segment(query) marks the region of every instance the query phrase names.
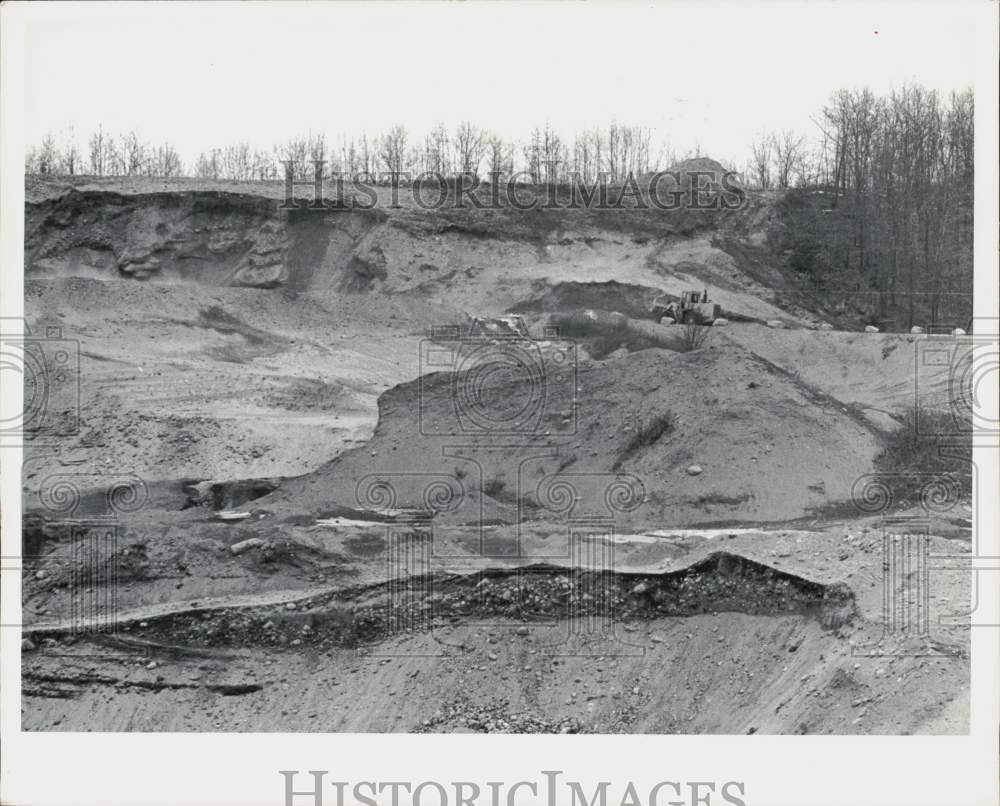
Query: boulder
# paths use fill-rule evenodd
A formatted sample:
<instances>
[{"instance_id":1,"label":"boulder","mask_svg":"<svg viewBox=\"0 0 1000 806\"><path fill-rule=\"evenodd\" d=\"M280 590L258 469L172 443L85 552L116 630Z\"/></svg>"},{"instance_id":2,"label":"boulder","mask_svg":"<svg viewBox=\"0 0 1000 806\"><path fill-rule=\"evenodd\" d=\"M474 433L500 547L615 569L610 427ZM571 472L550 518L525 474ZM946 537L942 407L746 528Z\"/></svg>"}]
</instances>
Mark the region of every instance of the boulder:
<instances>
[{"instance_id":1,"label":"boulder","mask_svg":"<svg viewBox=\"0 0 1000 806\"><path fill-rule=\"evenodd\" d=\"M231 284L236 286L267 289L276 287L284 283L288 277L283 260L275 259L270 261L255 257L251 257L242 263L236 270L231 280Z\"/></svg>"},{"instance_id":2,"label":"boulder","mask_svg":"<svg viewBox=\"0 0 1000 806\"><path fill-rule=\"evenodd\" d=\"M265 543L261 538L250 538L231 545L230 550L232 554L237 556L249 550L264 547Z\"/></svg>"},{"instance_id":3,"label":"boulder","mask_svg":"<svg viewBox=\"0 0 1000 806\"><path fill-rule=\"evenodd\" d=\"M878 333L879 329L873 325L866 325L864 329L864 333Z\"/></svg>"},{"instance_id":4,"label":"boulder","mask_svg":"<svg viewBox=\"0 0 1000 806\"><path fill-rule=\"evenodd\" d=\"M723 317L717 317L711 324L715 327L727 326L729 324L729 320Z\"/></svg>"},{"instance_id":5,"label":"boulder","mask_svg":"<svg viewBox=\"0 0 1000 806\"><path fill-rule=\"evenodd\" d=\"M676 323L676 321L673 317L665 316L660 319L660 325L672 325Z\"/></svg>"},{"instance_id":6,"label":"boulder","mask_svg":"<svg viewBox=\"0 0 1000 806\"><path fill-rule=\"evenodd\" d=\"M776 320L769 320L766 325L771 328L780 329L785 327L784 323L780 320L774 319Z\"/></svg>"},{"instance_id":7,"label":"boulder","mask_svg":"<svg viewBox=\"0 0 1000 806\"><path fill-rule=\"evenodd\" d=\"M958 336L962 336L966 335L966 331L964 329L960 328L956 328L952 331L952 335Z\"/></svg>"},{"instance_id":8,"label":"boulder","mask_svg":"<svg viewBox=\"0 0 1000 806\"><path fill-rule=\"evenodd\" d=\"M698 465L690 465L686 470L687 474L691 476L696 476L700 475L703 471L702 467Z\"/></svg>"},{"instance_id":9,"label":"boulder","mask_svg":"<svg viewBox=\"0 0 1000 806\"><path fill-rule=\"evenodd\" d=\"M917 326L912 326L909 332L912 334L922 334L925 332L923 327Z\"/></svg>"},{"instance_id":10,"label":"boulder","mask_svg":"<svg viewBox=\"0 0 1000 806\"><path fill-rule=\"evenodd\" d=\"M825 331L830 331L834 330L834 326L829 323L822 323L819 325L819 329Z\"/></svg>"}]
</instances>

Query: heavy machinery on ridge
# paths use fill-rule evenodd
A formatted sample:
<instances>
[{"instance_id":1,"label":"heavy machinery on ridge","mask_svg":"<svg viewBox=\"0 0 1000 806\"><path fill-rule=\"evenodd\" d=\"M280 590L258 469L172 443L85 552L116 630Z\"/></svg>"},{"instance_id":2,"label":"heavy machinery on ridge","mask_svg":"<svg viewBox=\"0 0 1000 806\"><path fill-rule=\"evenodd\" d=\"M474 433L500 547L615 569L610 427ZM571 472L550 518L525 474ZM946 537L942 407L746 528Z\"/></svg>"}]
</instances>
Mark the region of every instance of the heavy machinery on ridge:
<instances>
[{"instance_id":1,"label":"heavy machinery on ridge","mask_svg":"<svg viewBox=\"0 0 1000 806\"><path fill-rule=\"evenodd\" d=\"M719 304L709 301L707 288L701 292L694 290L683 291L679 299L672 295L664 294L657 297L651 305L651 312L661 323L665 318L674 322L663 322L667 324L675 323L709 325L722 315Z\"/></svg>"}]
</instances>

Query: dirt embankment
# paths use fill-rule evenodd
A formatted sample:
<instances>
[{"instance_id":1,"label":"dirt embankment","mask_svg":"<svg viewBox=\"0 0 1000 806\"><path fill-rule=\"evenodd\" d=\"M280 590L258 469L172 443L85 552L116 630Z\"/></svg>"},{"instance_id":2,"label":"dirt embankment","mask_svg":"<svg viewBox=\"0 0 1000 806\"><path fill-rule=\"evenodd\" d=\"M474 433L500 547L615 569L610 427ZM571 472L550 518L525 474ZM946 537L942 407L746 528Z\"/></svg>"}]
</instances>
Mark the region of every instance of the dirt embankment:
<instances>
[{"instance_id":1,"label":"dirt embankment","mask_svg":"<svg viewBox=\"0 0 1000 806\"><path fill-rule=\"evenodd\" d=\"M490 361L456 375L440 372L394 388L379 398L380 419L371 441L312 474L292 481L268 500L281 506L365 506L364 481L383 477L401 489L395 507L422 507L420 479L450 478L457 499L447 517L507 521L550 516L563 503L552 497L567 483L581 500L577 513L604 506L602 482L609 483L620 475L634 477L641 492L624 516L630 525L661 526L723 521L782 521L800 517L832 500L849 500L855 479L869 470L879 442L872 429L747 353L721 342L687 354L650 348L617 360L576 364L570 352L563 365L555 364L559 353L520 354L495 344ZM467 345L440 344L437 350L453 350L459 368Z\"/></svg>"},{"instance_id":2,"label":"dirt embankment","mask_svg":"<svg viewBox=\"0 0 1000 806\"><path fill-rule=\"evenodd\" d=\"M763 299L771 294L766 284L750 278L732 258L711 243L714 236L741 231L760 218L761 200L754 198L738 210L541 209L524 212L508 209L451 208L421 209L404 189L403 203L394 205L387 188L378 188L380 204L373 209L284 209L281 185L239 186L185 182L173 184L81 180L75 188L39 186L26 207L26 265L30 276L82 276L106 279L129 277L154 281L189 281L212 286L278 288L311 295L323 302L362 292L440 299L473 314L495 314L560 282L609 282L672 291L674 286L707 285L724 297L743 290ZM769 302L747 315L782 313ZM543 189L528 190L545 200Z\"/></svg>"}]
</instances>

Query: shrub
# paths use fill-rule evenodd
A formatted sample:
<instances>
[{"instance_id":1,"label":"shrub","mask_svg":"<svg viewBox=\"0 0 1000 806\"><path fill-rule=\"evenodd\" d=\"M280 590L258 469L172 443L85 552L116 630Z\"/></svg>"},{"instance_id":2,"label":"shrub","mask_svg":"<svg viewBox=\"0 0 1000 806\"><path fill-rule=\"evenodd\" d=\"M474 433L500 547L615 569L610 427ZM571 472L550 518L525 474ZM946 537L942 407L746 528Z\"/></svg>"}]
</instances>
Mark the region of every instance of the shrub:
<instances>
[{"instance_id":1,"label":"shrub","mask_svg":"<svg viewBox=\"0 0 1000 806\"><path fill-rule=\"evenodd\" d=\"M711 333L710 327L689 322L683 326L680 343L675 348L682 352L689 352L699 348L706 343Z\"/></svg>"},{"instance_id":2,"label":"shrub","mask_svg":"<svg viewBox=\"0 0 1000 806\"><path fill-rule=\"evenodd\" d=\"M493 498L497 498L502 495L506 485L505 481L499 477L495 477L495 478L488 480L483 484L482 491L485 494Z\"/></svg>"},{"instance_id":3,"label":"shrub","mask_svg":"<svg viewBox=\"0 0 1000 806\"><path fill-rule=\"evenodd\" d=\"M671 411L656 414L640 427L632 434L614 465L613 470L619 469L625 461L639 451L655 444L664 436L670 433L675 429L676 417Z\"/></svg>"},{"instance_id":4,"label":"shrub","mask_svg":"<svg viewBox=\"0 0 1000 806\"><path fill-rule=\"evenodd\" d=\"M950 413L920 411L918 432L917 410L910 409L900 417L901 426L896 430L883 434L883 449L875 461L875 467L879 472L904 475L896 484L899 502L914 501L927 478L927 474L950 474L958 480L962 495L967 496L972 493L971 460L971 423L958 425ZM912 480L906 480L904 474L913 474Z\"/></svg>"}]
</instances>

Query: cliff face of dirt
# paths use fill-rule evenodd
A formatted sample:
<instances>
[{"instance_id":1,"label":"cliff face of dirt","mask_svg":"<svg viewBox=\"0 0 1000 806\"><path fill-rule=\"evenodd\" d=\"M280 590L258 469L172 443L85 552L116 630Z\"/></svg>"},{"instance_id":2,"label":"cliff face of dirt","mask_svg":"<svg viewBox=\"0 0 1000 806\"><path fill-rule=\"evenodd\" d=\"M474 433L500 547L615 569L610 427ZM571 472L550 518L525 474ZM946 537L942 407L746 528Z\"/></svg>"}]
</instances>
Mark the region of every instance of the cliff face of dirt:
<instances>
[{"instance_id":1,"label":"cliff face of dirt","mask_svg":"<svg viewBox=\"0 0 1000 806\"><path fill-rule=\"evenodd\" d=\"M372 209L285 209L280 187L230 188L192 183L168 190L120 180L115 184L94 181L69 187L32 188L26 208L26 267L29 277L87 277L104 280L127 279L233 287L271 288L310 294L322 302L366 292L403 295L426 300L446 299L472 313L495 314L510 306L536 298L548 287L567 282L615 283L644 297L694 286L709 287L726 309L746 308L748 315L763 318L789 314L767 284L778 276L766 276L743 255L738 261L717 244L736 241L750 250L762 250L763 231L772 225L769 202L753 198L740 210L534 209L421 208L410 200L395 207L389 196Z\"/></svg>"},{"instance_id":2,"label":"cliff face of dirt","mask_svg":"<svg viewBox=\"0 0 1000 806\"><path fill-rule=\"evenodd\" d=\"M287 281L288 229L275 217L274 204L268 200L220 193L154 194L138 196L75 191L55 199L28 206L26 218L26 268L31 273L92 276L100 278L133 277L137 279L194 280L212 285L272 287Z\"/></svg>"}]
</instances>

